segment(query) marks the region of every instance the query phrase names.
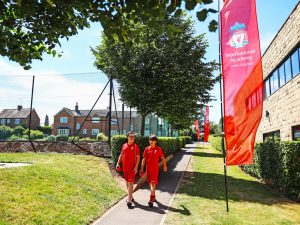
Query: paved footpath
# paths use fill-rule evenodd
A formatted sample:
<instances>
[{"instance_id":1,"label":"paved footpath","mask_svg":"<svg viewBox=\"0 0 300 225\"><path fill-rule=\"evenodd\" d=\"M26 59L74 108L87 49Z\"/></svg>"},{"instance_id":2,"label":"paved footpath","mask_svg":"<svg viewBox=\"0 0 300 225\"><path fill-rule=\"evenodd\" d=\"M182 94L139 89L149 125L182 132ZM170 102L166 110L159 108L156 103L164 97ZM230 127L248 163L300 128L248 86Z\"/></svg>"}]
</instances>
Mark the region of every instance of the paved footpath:
<instances>
[{"instance_id":1,"label":"paved footpath","mask_svg":"<svg viewBox=\"0 0 300 225\"><path fill-rule=\"evenodd\" d=\"M152 209L148 205L150 194L148 183L146 184L140 189L133 194L135 200L133 209L128 209L126 202L126 197L109 210L99 219L92 224L95 225L141 225L156 225L163 224L167 210L169 210L188 215L189 213L188 209L182 208L177 209L168 206L173 202L171 202L183 175L183 174L186 169L195 148L197 144L188 144L182 151L178 152L172 160L167 165L169 170L165 173L160 171L159 182L156 192L156 197L157 201Z\"/></svg>"}]
</instances>

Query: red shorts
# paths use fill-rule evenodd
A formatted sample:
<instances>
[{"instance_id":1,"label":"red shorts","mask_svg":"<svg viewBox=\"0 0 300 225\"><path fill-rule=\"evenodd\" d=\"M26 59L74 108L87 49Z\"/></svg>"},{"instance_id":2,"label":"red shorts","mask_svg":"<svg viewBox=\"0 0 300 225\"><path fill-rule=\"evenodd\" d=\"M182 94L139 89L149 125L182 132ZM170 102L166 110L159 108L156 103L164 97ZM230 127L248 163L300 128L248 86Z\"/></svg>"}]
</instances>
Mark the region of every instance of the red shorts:
<instances>
[{"instance_id":1,"label":"red shorts","mask_svg":"<svg viewBox=\"0 0 300 225\"><path fill-rule=\"evenodd\" d=\"M135 176L134 171L129 171L131 172L125 171L124 171L123 175L124 173L124 179L128 182L134 182L135 180Z\"/></svg>"},{"instance_id":2,"label":"red shorts","mask_svg":"<svg viewBox=\"0 0 300 225\"><path fill-rule=\"evenodd\" d=\"M158 172L150 172L148 173L147 171L147 181L149 184L152 183L158 184Z\"/></svg>"}]
</instances>

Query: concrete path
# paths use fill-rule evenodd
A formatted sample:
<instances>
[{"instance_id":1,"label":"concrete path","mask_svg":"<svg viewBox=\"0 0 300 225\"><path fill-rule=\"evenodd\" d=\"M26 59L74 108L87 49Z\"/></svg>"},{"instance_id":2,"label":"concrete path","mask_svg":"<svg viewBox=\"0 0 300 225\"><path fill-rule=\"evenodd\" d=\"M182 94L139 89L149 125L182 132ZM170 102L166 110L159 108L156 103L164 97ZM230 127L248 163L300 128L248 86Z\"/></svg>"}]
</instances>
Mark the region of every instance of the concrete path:
<instances>
[{"instance_id":1,"label":"concrete path","mask_svg":"<svg viewBox=\"0 0 300 225\"><path fill-rule=\"evenodd\" d=\"M152 209L148 205L150 194L148 184L145 184L143 188L135 192L133 196L135 200L134 206L132 209L128 209L126 202L126 198L123 199L108 211L99 219L92 224L95 225L141 225L156 225L163 224L167 210L175 211L189 216L190 212L185 208L175 208L169 207L176 192L184 172L186 169L191 157L196 144L191 144L186 146L182 151L178 152L172 160L167 164L168 170L165 174L162 170L160 173L159 182L156 193L156 197L157 201Z\"/></svg>"},{"instance_id":2,"label":"concrete path","mask_svg":"<svg viewBox=\"0 0 300 225\"><path fill-rule=\"evenodd\" d=\"M11 168L25 166L29 166L33 164L31 163L0 163L0 168Z\"/></svg>"}]
</instances>

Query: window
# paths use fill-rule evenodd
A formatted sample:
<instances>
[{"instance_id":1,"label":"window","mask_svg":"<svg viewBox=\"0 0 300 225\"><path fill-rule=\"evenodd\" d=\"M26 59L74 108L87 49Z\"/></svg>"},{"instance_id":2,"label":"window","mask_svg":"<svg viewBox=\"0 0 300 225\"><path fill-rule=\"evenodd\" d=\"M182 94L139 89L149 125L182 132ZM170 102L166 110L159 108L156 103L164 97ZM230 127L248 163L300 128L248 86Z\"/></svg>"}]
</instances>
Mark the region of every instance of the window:
<instances>
[{"instance_id":1,"label":"window","mask_svg":"<svg viewBox=\"0 0 300 225\"><path fill-rule=\"evenodd\" d=\"M60 123L68 123L68 117L60 117Z\"/></svg>"},{"instance_id":2,"label":"window","mask_svg":"<svg viewBox=\"0 0 300 225\"><path fill-rule=\"evenodd\" d=\"M92 119L92 123L100 123L100 118L98 117L93 117Z\"/></svg>"},{"instance_id":3,"label":"window","mask_svg":"<svg viewBox=\"0 0 300 225\"><path fill-rule=\"evenodd\" d=\"M92 135L94 136L98 134L99 133L99 129L92 129Z\"/></svg>"},{"instance_id":4,"label":"window","mask_svg":"<svg viewBox=\"0 0 300 225\"><path fill-rule=\"evenodd\" d=\"M276 69L270 79L270 83L271 93L272 95L278 88L278 73Z\"/></svg>"},{"instance_id":5,"label":"window","mask_svg":"<svg viewBox=\"0 0 300 225\"><path fill-rule=\"evenodd\" d=\"M111 119L111 124L113 125L117 125L117 119Z\"/></svg>"},{"instance_id":6,"label":"window","mask_svg":"<svg viewBox=\"0 0 300 225\"><path fill-rule=\"evenodd\" d=\"M83 132L81 133L86 135L87 133L87 129L83 129L82 131Z\"/></svg>"},{"instance_id":7,"label":"window","mask_svg":"<svg viewBox=\"0 0 300 225\"><path fill-rule=\"evenodd\" d=\"M291 58L292 64L292 71L293 77L294 77L299 74L300 67L299 63L300 65L299 53L299 49L298 49L292 54Z\"/></svg>"},{"instance_id":8,"label":"window","mask_svg":"<svg viewBox=\"0 0 300 225\"><path fill-rule=\"evenodd\" d=\"M58 135L67 136L69 136L69 129L58 129Z\"/></svg>"},{"instance_id":9,"label":"window","mask_svg":"<svg viewBox=\"0 0 300 225\"><path fill-rule=\"evenodd\" d=\"M292 135L293 141L300 141L300 125L299 125L292 127Z\"/></svg>"},{"instance_id":10,"label":"window","mask_svg":"<svg viewBox=\"0 0 300 225\"><path fill-rule=\"evenodd\" d=\"M268 133L264 133L263 135L263 139L264 143L266 141L280 141L280 131L278 130L276 131L270 132Z\"/></svg>"},{"instance_id":11,"label":"window","mask_svg":"<svg viewBox=\"0 0 300 225\"><path fill-rule=\"evenodd\" d=\"M7 124L11 123L10 122L10 119L7 119Z\"/></svg>"},{"instance_id":12,"label":"window","mask_svg":"<svg viewBox=\"0 0 300 225\"><path fill-rule=\"evenodd\" d=\"M285 78L285 67L283 63L280 67L278 73L279 71L279 79L280 87L281 87L286 83Z\"/></svg>"},{"instance_id":13,"label":"window","mask_svg":"<svg viewBox=\"0 0 300 225\"><path fill-rule=\"evenodd\" d=\"M288 58L285 63L285 69L286 81L287 83L290 79L291 81L292 76L291 67L291 62L290 58Z\"/></svg>"},{"instance_id":14,"label":"window","mask_svg":"<svg viewBox=\"0 0 300 225\"><path fill-rule=\"evenodd\" d=\"M117 135L118 133L118 131L116 130L111 130L111 135Z\"/></svg>"},{"instance_id":15,"label":"window","mask_svg":"<svg viewBox=\"0 0 300 225\"><path fill-rule=\"evenodd\" d=\"M20 124L20 119L15 119L15 124L18 124L16 125Z\"/></svg>"},{"instance_id":16,"label":"window","mask_svg":"<svg viewBox=\"0 0 300 225\"><path fill-rule=\"evenodd\" d=\"M269 79L267 79L264 84L264 89L265 93L264 97L266 98L270 96L270 90Z\"/></svg>"},{"instance_id":17,"label":"window","mask_svg":"<svg viewBox=\"0 0 300 225\"><path fill-rule=\"evenodd\" d=\"M1 124L4 125L6 124L6 119L1 119Z\"/></svg>"},{"instance_id":18,"label":"window","mask_svg":"<svg viewBox=\"0 0 300 225\"><path fill-rule=\"evenodd\" d=\"M150 118L146 117L145 122L145 124L148 124L146 125L150 124Z\"/></svg>"},{"instance_id":19,"label":"window","mask_svg":"<svg viewBox=\"0 0 300 225\"><path fill-rule=\"evenodd\" d=\"M80 123L76 123L76 130L79 130L80 128Z\"/></svg>"}]
</instances>

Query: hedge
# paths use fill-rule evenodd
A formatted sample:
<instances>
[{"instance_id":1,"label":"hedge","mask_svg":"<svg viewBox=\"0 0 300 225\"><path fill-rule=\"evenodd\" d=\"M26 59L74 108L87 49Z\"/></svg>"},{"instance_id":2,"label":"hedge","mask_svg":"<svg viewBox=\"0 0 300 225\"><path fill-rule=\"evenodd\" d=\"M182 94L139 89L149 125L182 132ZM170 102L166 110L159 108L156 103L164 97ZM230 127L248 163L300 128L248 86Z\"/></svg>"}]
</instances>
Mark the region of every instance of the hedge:
<instances>
[{"instance_id":1,"label":"hedge","mask_svg":"<svg viewBox=\"0 0 300 225\"><path fill-rule=\"evenodd\" d=\"M219 151L222 152L222 138L221 136L209 135L209 144L210 142L213 147L214 148Z\"/></svg>"},{"instance_id":2,"label":"hedge","mask_svg":"<svg viewBox=\"0 0 300 225\"><path fill-rule=\"evenodd\" d=\"M158 137L158 146L160 146L163 150L165 157L166 157L174 153L182 148L184 139L169 137ZM116 164L121 150L122 145L127 142L126 136L122 135L116 135L112 137L111 141L111 145L112 159L114 163L115 164ZM142 157L144 149L148 146L149 146L149 137L145 137L137 136L135 140L135 141L139 147L141 155Z\"/></svg>"},{"instance_id":3,"label":"hedge","mask_svg":"<svg viewBox=\"0 0 300 225\"><path fill-rule=\"evenodd\" d=\"M253 176L263 180L266 183L274 187L284 193L288 197L296 201L300 201L300 142L263 142L265 143L260 143L255 146L254 164L245 166L242 166L243 170Z\"/></svg>"},{"instance_id":4,"label":"hedge","mask_svg":"<svg viewBox=\"0 0 300 225\"><path fill-rule=\"evenodd\" d=\"M275 188L283 193L288 197L296 201L300 201L300 142L265 142L263 143L259 143L255 145L254 158L254 163L250 165L241 166L244 171L252 176L262 180L267 184ZM221 137L210 136L209 141L213 147L220 151L221 151Z\"/></svg>"}]
</instances>

